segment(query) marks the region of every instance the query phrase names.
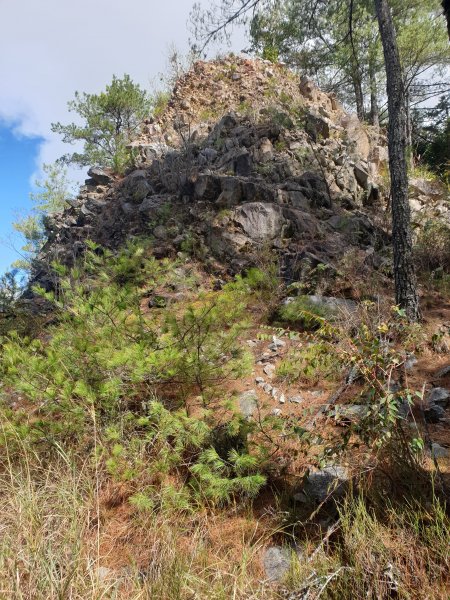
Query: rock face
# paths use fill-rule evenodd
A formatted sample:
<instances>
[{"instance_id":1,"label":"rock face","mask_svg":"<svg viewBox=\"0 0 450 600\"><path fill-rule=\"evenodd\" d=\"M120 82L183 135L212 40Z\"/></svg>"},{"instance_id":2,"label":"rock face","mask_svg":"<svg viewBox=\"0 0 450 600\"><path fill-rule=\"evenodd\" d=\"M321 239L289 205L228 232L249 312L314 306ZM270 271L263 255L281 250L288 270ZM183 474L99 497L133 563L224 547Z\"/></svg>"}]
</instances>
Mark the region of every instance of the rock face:
<instances>
[{"instance_id":1,"label":"rock face","mask_svg":"<svg viewBox=\"0 0 450 600\"><path fill-rule=\"evenodd\" d=\"M36 262L31 282L50 290L55 284L50 265L54 260L70 265L84 250L88 239L114 250L134 236L153 237L155 256L171 256L194 243L221 274L234 274L257 263L263 248L278 254L283 276L289 281L300 280L306 264L327 264L332 270L334 262L352 246L368 253L373 264L384 264L377 252L390 238L375 222L370 205L373 190L378 188L378 167L386 165L385 138L344 112L333 97L323 93L305 79L300 80L284 67L261 61L231 57L223 60L196 63L177 83L167 108L158 120L144 123L141 136L131 144L139 155L135 166L122 179L99 167L89 169L89 178L76 199L64 212L48 216L45 224L48 240Z\"/></svg>"},{"instance_id":2,"label":"rock face","mask_svg":"<svg viewBox=\"0 0 450 600\"><path fill-rule=\"evenodd\" d=\"M287 222L283 217L281 208L273 204L257 202L251 202L236 208L233 215L233 219L237 225L241 228L244 234L252 240L257 242L261 242L265 240L272 240L283 235L283 229Z\"/></svg>"}]
</instances>

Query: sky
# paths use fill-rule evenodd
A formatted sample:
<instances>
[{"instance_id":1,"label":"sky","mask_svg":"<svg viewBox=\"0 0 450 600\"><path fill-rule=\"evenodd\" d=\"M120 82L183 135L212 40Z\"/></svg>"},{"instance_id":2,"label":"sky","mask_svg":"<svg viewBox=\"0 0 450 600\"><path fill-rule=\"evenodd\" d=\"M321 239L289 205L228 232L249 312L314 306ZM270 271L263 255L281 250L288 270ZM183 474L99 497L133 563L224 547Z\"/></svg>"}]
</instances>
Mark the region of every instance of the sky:
<instances>
[{"instance_id":1,"label":"sky","mask_svg":"<svg viewBox=\"0 0 450 600\"><path fill-rule=\"evenodd\" d=\"M42 164L52 162L69 150L49 129L52 122L70 123L74 117L67 110L67 101L72 99L75 91L98 93L110 82L113 74L120 76L127 72L134 81L149 89L160 86L159 74L167 70L169 51L172 46L185 55L188 49L187 19L194 0L0 0L0 14L2 25L0 42L0 275L18 257L13 247L20 248L20 238L13 233L11 224L19 212L24 213L30 210L29 194ZM244 44L243 36L236 35L232 50L239 51Z\"/></svg>"}]
</instances>

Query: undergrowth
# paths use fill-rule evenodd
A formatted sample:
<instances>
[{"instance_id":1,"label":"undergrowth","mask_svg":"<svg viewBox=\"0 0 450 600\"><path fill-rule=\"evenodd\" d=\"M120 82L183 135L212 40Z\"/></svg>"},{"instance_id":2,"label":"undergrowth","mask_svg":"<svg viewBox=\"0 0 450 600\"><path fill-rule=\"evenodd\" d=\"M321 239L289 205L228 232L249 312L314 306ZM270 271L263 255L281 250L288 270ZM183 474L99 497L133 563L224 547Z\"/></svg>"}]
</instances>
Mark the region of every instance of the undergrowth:
<instances>
[{"instance_id":1,"label":"undergrowth","mask_svg":"<svg viewBox=\"0 0 450 600\"><path fill-rule=\"evenodd\" d=\"M92 243L82 262L69 269L55 263L60 285L54 293L36 290L51 308L52 319L26 333L7 327L0 343L0 445L2 456L0 463L0 598L79 598L246 599L291 597L308 598L444 598L449 566L449 520L438 492L423 502L419 494L378 500L367 482L379 468L401 471L403 480L425 482L423 443L418 429L409 427L403 413L411 408L416 391L408 387L404 366L405 353L419 350L422 335L397 308L384 313L375 302L366 302L345 318L301 297L277 310L283 293L275 265L261 254L261 265L215 289L205 277L184 276L185 262L154 259L147 244L135 243L116 255ZM252 373L254 358L244 340L256 323L267 332L266 318L275 316L279 327L269 329L291 343L275 375L289 384L341 383L338 393L352 391L354 401L366 408L362 418L341 426L334 400L303 416L280 418L257 401L252 417L244 416L239 407L239 382ZM318 521L323 506L312 506L300 520L288 502L289 488L301 485L315 469L354 460L355 487L343 499L338 511L328 506L326 520ZM264 549L274 538L291 549L291 567L277 586L269 583L261 566ZM173 294L182 278L184 293ZM367 497L353 493L367 488Z\"/></svg>"}]
</instances>

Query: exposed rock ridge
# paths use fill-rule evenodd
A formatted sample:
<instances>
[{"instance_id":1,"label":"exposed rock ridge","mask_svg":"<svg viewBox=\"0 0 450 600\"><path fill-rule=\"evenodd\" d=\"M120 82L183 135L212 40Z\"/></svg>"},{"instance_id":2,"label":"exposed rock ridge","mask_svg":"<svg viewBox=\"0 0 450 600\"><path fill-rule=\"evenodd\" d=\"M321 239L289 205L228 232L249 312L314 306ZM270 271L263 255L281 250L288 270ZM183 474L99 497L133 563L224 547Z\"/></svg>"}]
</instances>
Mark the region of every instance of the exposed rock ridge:
<instances>
[{"instance_id":1,"label":"exposed rock ridge","mask_svg":"<svg viewBox=\"0 0 450 600\"><path fill-rule=\"evenodd\" d=\"M123 178L114 177L101 169L94 168L76 200L62 213L48 217L46 224L48 240L36 263L33 281L49 288L54 286L49 265L54 259L69 265L84 249L88 239L114 249L131 237L142 235L153 238L156 256L172 256L182 249L194 252L212 269L236 272L255 262L263 247L275 250L279 255L284 276L291 281L301 278L304 260L313 266L321 262L332 263L352 246L365 252L372 267L384 262L377 254L389 237L376 223L381 201L379 168L386 168L386 150L383 137L351 115L346 114L333 97L323 93L305 79L300 79L281 65L273 65L264 61L230 57L219 61L197 63L177 84L166 110L156 122L144 124L141 137L133 144L140 152L136 167Z\"/></svg>"}]
</instances>

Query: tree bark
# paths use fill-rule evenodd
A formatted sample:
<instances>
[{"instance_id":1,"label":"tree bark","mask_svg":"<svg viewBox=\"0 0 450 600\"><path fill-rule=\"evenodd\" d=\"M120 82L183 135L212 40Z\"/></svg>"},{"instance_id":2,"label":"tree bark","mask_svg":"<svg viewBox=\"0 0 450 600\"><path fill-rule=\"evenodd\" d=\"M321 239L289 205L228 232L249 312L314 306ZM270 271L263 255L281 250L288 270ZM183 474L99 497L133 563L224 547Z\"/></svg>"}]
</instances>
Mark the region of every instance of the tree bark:
<instances>
[{"instance_id":1,"label":"tree bark","mask_svg":"<svg viewBox=\"0 0 450 600\"><path fill-rule=\"evenodd\" d=\"M389 117L388 140L389 159L391 184L392 220L392 228L394 263L394 273L396 302L405 312L410 321L417 321L420 317L420 311L417 290L417 284L413 260L410 214L406 152L406 116L405 93L396 36L388 0L374 0L384 54L387 80L388 112Z\"/></svg>"},{"instance_id":2,"label":"tree bark","mask_svg":"<svg viewBox=\"0 0 450 600\"><path fill-rule=\"evenodd\" d=\"M408 89L405 93L406 124L406 148L407 162L410 168L414 168L414 162L412 138L412 123L410 101L410 93Z\"/></svg>"},{"instance_id":3,"label":"tree bark","mask_svg":"<svg viewBox=\"0 0 450 600\"><path fill-rule=\"evenodd\" d=\"M378 96L376 79L375 68L374 64L372 59L370 59L369 64L370 93L371 108L370 115L370 120L372 125L378 129L379 129L379 113Z\"/></svg>"},{"instance_id":4,"label":"tree bark","mask_svg":"<svg viewBox=\"0 0 450 600\"><path fill-rule=\"evenodd\" d=\"M450 40L450 0L443 0L442 3L443 8L444 10L444 14L447 20L447 22L449 38Z\"/></svg>"},{"instance_id":5,"label":"tree bark","mask_svg":"<svg viewBox=\"0 0 450 600\"><path fill-rule=\"evenodd\" d=\"M364 98L362 90L362 84L361 79L358 72L358 68L355 64L354 71L352 77L352 81L354 89L356 107L357 111L357 115L360 121L363 121L365 117L364 104Z\"/></svg>"}]
</instances>

